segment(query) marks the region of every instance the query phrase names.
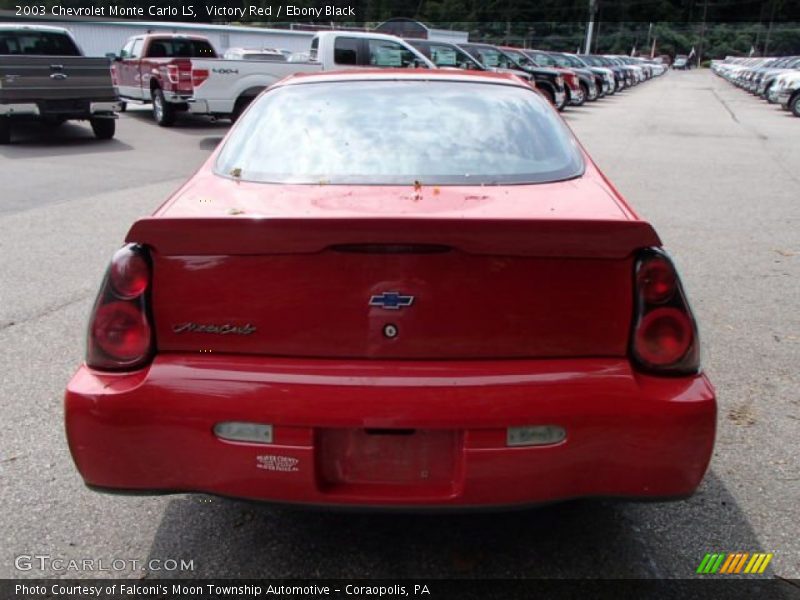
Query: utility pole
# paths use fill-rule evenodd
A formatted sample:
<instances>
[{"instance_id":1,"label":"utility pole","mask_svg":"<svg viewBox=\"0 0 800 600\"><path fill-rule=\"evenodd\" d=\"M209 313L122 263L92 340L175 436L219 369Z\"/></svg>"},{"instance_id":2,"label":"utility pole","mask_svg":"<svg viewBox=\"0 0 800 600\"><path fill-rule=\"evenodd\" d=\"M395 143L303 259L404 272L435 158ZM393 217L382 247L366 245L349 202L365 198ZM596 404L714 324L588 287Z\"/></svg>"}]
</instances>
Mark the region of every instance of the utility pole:
<instances>
[{"instance_id":1,"label":"utility pole","mask_svg":"<svg viewBox=\"0 0 800 600\"><path fill-rule=\"evenodd\" d=\"M707 13L708 5L708 0L704 0L703 7L703 14L700 39L699 48L697 56L697 67L700 68L701 63L703 54L704 38L705 34Z\"/></svg>"},{"instance_id":2,"label":"utility pole","mask_svg":"<svg viewBox=\"0 0 800 600\"><path fill-rule=\"evenodd\" d=\"M597 8L597 0L589 0L589 21L587 26L587 30L584 50L585 54L591 54L591 44L594 27L594 21L595 15Z\"/></svg>"},{"instance_id":3,"label":"utility pole","mask_svg":"<svg viewBox=\"0 0 800 600\"><path fill-rule=\"evenodd\" d=\"M775 0L772 0L771 5L770 18L766 34L764 45L764 56L768 56L768 50L770 42L775 15L776 8L776 4Z\"/></svg>"}]
</instances>

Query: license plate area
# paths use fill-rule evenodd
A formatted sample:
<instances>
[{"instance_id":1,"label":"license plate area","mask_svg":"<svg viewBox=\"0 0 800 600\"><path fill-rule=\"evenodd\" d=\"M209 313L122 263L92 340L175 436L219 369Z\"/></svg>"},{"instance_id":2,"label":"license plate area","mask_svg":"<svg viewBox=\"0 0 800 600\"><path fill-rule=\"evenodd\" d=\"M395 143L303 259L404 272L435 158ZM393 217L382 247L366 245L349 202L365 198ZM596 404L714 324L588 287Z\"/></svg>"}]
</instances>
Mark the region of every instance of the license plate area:
<instances>
[{"instance_id":1,"label":"license plate area","mask_svg":"<svg viewBox=\"0 0 800 600\"><path fill-rule=\"evenodd\" d=\"M415 429L381 429L339 428L318 430L316 436L316 454L318 479L321 490L328 493L401 497L406 496L446 496L454 494L461 478L460 467L462 437L459 431Z\"/></svg>"}]
</instances>

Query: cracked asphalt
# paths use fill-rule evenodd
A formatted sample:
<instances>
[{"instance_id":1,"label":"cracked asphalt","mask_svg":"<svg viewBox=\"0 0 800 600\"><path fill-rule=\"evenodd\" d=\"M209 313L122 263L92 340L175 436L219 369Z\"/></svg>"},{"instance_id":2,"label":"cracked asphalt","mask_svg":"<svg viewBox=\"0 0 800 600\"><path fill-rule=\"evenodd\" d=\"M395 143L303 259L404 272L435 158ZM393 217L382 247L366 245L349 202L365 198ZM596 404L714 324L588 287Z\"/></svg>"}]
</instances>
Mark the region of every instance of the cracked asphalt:
<instances>
[{"instance_id":1,"label":"cracked asphalt","mask_svg":"<svg viewBox=\"0 0 800 600\"><path fill-rule=\"evenodd\" d=\"M652 221L678 264L701 328L705 367L719 395L718 439L711 467L697 495L683 502L636 504L586 500L516 513L429 516L311 512L199 496L125 497L98 494L85 489L71 461L63 433L62 392L82 356L87 315L107 263L134 218L150 212L195 169L227 130L227 124L189 118L170 131L156 127L147 112L133 109L121 117L116 140L96 143L86 125L70 123L53 135L30 125L19 130L12 145L0 147L0 560L0 577L422 577L690 577L706 552L762 551L775 553L766 578L800 579L800 376L800 121L706 72L675 72L617 96L565 112L566 120L607 175L640 214ZM29 553L64 558L193 560L194 571L72 572L15 568L15 558ZM787 581L788 593L799 590Z\"/></svg>"}]
</instances>

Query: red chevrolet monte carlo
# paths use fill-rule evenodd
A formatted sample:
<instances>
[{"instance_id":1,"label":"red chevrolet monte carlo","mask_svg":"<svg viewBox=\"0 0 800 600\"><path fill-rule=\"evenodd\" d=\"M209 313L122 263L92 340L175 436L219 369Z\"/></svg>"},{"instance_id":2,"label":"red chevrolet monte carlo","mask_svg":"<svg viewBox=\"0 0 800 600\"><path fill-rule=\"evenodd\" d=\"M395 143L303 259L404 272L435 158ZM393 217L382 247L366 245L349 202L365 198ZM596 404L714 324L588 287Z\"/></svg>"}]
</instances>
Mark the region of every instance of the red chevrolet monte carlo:
<instances>
[{"instance_id":1,"label":"red chevrolet monte carlo","mask_svg":"<svg viewBox=\"0 0 800 600\"><path fill-rule=\"evenodd\" d=\"M700 368L696 325L676 271L653 228L639 218L602 174L544 98L524 82L509 75L446 71L382 70L294 77L270 88L249 109L202 168L151 216L136 221L112 260L91 315L86 359L66 391L66 429L73 458L87 485L98 490L138 493L193 492L292 503L414 508L524 505L588 496L674 500L694 493L708 465L715 435L716 394Z\"/></svg>"}]
</instances>

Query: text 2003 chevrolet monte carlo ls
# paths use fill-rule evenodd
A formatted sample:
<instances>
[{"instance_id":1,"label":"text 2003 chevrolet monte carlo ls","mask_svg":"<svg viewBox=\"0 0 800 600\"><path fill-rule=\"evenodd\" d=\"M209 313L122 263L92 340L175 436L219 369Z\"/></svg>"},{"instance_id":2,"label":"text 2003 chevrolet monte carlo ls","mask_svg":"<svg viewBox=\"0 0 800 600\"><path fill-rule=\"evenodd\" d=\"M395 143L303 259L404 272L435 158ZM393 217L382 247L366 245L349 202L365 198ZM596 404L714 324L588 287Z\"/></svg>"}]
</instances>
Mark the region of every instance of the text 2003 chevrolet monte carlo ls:
<instances>
[{"instance_id":1,"label":"text 2003 chevrolet monte carlo ls","mask_svg":"<svg viewBox=\"0 0 800 600\"><path fill-rule=\"evenodd\" d=\"M645 499L686 497L696 489L709 463L715 433L716 407L714 390L700 369L696 326L676 271L651 226L638 218L596 167L546 100L522 81L507 75L443 71L383 70L294 77L270 88L250 107L205 165L152 216L138 220L113 258L91 316L86 359L66 391L66 427L72 455L85 482L95 489L132 492L198 492L293 503L415 508L520 505L587 496Z\"/></svg>"}]
</instances>

